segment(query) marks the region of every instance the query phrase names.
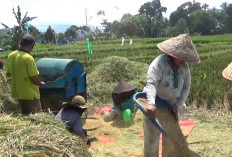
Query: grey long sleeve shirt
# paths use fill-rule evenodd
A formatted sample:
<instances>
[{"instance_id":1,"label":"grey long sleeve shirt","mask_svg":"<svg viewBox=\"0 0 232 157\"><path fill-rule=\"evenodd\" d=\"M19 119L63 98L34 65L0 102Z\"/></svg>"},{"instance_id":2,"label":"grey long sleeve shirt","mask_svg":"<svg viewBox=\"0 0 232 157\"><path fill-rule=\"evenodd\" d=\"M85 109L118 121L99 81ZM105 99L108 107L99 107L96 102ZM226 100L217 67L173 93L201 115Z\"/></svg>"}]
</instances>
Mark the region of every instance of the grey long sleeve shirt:
<instances>
[{"instance_id":1,"label":"grey long sleeve shirt","mask_svg":"<svg viewBox=\"0 0 232 157\"><path fill-rule=\"evenodd\" d=\"M70 132L75 134L83 138L85 138L84 133L83 135L82 123L82 119L80 114L75 110L71 108L67 108L67 109L62 108L56 116L56 118L57 118L63 121L64 122L66 122L66 126L67 128Z\"/></svg>"},{"instance_id":2,"label":"grey long sleeve shirt","mask_svg":"<svg viewBox=\"0 0 232 157\"><path fill-rule=\"evenodd\" d=\"M173 71L169 63L169 58L164 54L163 54L159 56L150 64L148 71L146 88L145 86L144 90L147 94L148 105L149 104L155 104L155 99L157 94L161 98L166 100L172 105L176 104L180 108L185 105L186 107L185 102L189 93L191 84L191 77L189 68L187 63L183 63L178 69L177 74L178 72L178 88L173 89Z\"/></svg>"}]
</instances>

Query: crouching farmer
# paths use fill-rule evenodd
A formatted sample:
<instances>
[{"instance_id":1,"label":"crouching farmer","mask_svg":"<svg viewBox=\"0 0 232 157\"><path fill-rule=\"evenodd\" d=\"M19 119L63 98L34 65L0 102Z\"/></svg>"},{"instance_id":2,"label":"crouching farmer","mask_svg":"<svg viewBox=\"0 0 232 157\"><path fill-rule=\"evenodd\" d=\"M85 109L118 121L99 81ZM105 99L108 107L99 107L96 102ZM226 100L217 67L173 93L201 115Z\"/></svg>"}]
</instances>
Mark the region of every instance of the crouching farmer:
<instances>
[{"instance_id":1,"label":"crouching farmer","mask_svg":"<svg viewBox=\"0 0 232 157\"><path fill-rule=\"evenodd\" d=\"M87 139L87 133L82 127L82 119L81 117L83 113L90 105L87 105L85 99L81 96L78 95L73 98L71 102L67 102L63 103L64 107L60 110L56 116L56 118L60 119L61 120L66 123L66 128L72 133L79 136L85 140Z\"/></svg>"},{"instance_id":2,"label":"crouching farmer","mask_svg":"<svg viewBox=\"0 0 232 157\"><path fill-rule=\"evenodd\" d=\"M131 113L133 110L134 112L134 105L133 96L135 93L135 88L131 85L128 83L124 81L120 81L120 82L114 89L112 93L113 103L113 108L112 112L109 113L109 112L104 113L104 121L108 122L117 119L115 120L120 120L123 118L123 114L125 110L129 109Z\"/></svg>"}]
</instances>

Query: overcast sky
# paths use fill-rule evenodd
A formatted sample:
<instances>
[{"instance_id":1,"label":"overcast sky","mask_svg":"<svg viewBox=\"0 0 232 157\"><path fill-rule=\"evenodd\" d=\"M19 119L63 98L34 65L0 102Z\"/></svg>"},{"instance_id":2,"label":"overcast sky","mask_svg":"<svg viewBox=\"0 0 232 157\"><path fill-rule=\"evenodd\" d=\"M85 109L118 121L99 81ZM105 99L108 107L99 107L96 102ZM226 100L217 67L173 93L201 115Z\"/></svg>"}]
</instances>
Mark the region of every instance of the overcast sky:
<instances>
[{"instance_id":1,"label":"overcast sky","mask_svg":"<svg viewBox=\"0 0 232 157\"><path fill-rule=\"evenodd\" d=\"M123 14L128 13L133 15L137 14L140 7L145 3L152 0L1 0L0 13L0 21L6 24L11 27L16 23L15 17L12 13L13 6L17 12L17 5L21 6L20 7L23 16L27 12L30 17L37 16L38 18L29 23L35 25L61 24L65 24L85 25L85 8L87 9L87 13L89 21L88 22L89 25L98 25L102 22L102 18L107 19L111 22L114 20L119 20ZM176 10L176 8L188 0L161 0L161 5L167 8L167 13L163 15L169 18L170 13ZM196 2L204 3L208 4L211 9L213 7L220 8L221 3L225 2L232 3L232 0L196 0ZM100 10L105 10L105 16L97 16L97 12ZM1 25L0 28L4 28Z\"/></svg>"}]
</instances>

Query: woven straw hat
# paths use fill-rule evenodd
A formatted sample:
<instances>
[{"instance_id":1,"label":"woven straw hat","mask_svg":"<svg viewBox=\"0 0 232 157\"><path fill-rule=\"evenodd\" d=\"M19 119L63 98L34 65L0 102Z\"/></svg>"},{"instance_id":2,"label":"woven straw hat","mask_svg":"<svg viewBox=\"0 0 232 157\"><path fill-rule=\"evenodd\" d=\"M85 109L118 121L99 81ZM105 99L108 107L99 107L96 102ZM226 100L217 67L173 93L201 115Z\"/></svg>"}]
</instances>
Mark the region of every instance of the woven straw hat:
<instances>
[{"instance_id":1,"label":"woven straw hat","mask_svg":"<svg viewBox=\"0 0 232 157\"><path fill-rule=\"evenodd\" d=\"M200 60L198 54L194 45L188 34L182 34L178 36L164 41L158 44L157 45L160 50L165 53L171 56L185 61L191 63L200 63Z\"/></svg>"},{"instance_id":2,"label":"woven straw hat","mask_svg":"<svg viewBox=\"0 0 232 157\"><path fill-rule=\"evenodd\" d=\"M223 71L222 73L223 77L227 79L232 81L232 61Z\"/></svg>"},{"instance_id":3,"label":"woven straw hat","mask_svg":"<svg viewBox=\"0 0 232 157\"><path fill-rule=\"evenodd\" d=\"M71 102L64 102L63 105L70 106L76 106L82 108L86 108L92 105L93 104L86 104L86 102L84 98L82 96L78 95L74 97L73 98Z\"/></svg>"}]
</instances>

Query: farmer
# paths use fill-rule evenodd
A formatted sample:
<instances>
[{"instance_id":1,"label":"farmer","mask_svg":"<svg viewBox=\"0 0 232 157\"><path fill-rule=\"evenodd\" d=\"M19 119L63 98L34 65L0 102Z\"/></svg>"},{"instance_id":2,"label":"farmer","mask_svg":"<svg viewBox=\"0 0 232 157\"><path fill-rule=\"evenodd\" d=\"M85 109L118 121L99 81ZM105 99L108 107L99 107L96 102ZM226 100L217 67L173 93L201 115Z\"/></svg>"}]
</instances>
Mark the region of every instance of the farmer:
<instances>
[{"instance_id":1,"label":"farmer","mask_svg":"<svg viewBox=\"0 0 232 157\"><path fill-rule=\"evenodd\" d=\"M108 122L117 119L115 120L119 120L124 117L123 116L124 111L129 109L131 113L132 112L134 111L134 105L133 96L135 93L135 89L132 85L127 82L123 80L119 82L119 83L114 89L112 93L113 104L113 108L112 112L109 113L109 112L104 113L104 121ZM131 116L130 114L129 119Z\"/></svg>"},{"instance_id":2,"label":"farmer","mask_svg":"<svg viewBox=\"0 0 232 157\"><path fill-rule=\"evenodd\" d=\"M92 105L87 105L85 100L82 96L78 95L74 97L71 102L67 102L63 103L64 107L62 108L56 116L56 117L64 122L66 122L66 127L70 132L79 136L84 139L86 139L87 135L87 133L82 127L82 119L81 117L83 113L87 108L88 107Z\"/></svg>"},{"instance_id":3,"label":"farmer","mask_svg":"<svg viewBox=\"0 0 232 157\"><path fill-rule=\"evenodd\" d=\"M36 67L34 59L30 54L30 53L33 49L35 44L35 40L33 36L29 35L24 35L20 43L20 49L12 52L8 55L7 64L7 75L11 77L11 88L12 96L18 99L23 114L27 114L39 112L41 109L40 97L39 86L41 86L45 83L40 81L38 76L39 72Z\"/></svg>"},{"instance_id":4,"label":"farmer","mask_svg":"<svg viewBox=\"0 0 232 157\"><path fill-rule=\"evenodd\" d=\"M159 55L150 65L148 71L146 88L145 86L144 90L147 94L147 99L148 107L145 108L144 125L144 153L145 157L158 157L159 149L159 141L160 133L158 129L153 125L147 117L155 117L159 122L168 135L168 137L163 136L162 141L162 147L163 157L171 156L172 157L186 157L193 156L194 153L189 150L187 143L185 139L182 134L181 130L178 124L178 113L181 112L181 113L186 112L186 107L185 102L190 91L191 79L190 71L187 62L192 63L201 63L197 52L190 38L187 34L182 34L177 37L169 39L165 41L158 44L158 47L164 54Z\"/></svg>"},{"instance_id":5,"label":"farmer","mask_svg":"<svg viewBox=\"0 0 232 157\"><path fill-rule=\"evenodd\" d=\"M223 77L231 81L232 81L232 61L223 71L222 73ZM229 98L229 108L232 112L232 98L231 97L227 97Z\"/></svg>"},{"instance_id":6,"label":"farmer","mask_svg":"<svg viewBox=\"0 0 232 157\"><path fill-rule=\"evenodd\" d=\"M222 73L223 77L227 79L232 81L232 61L223 71Z\"/></svg>"}]
</instances>

